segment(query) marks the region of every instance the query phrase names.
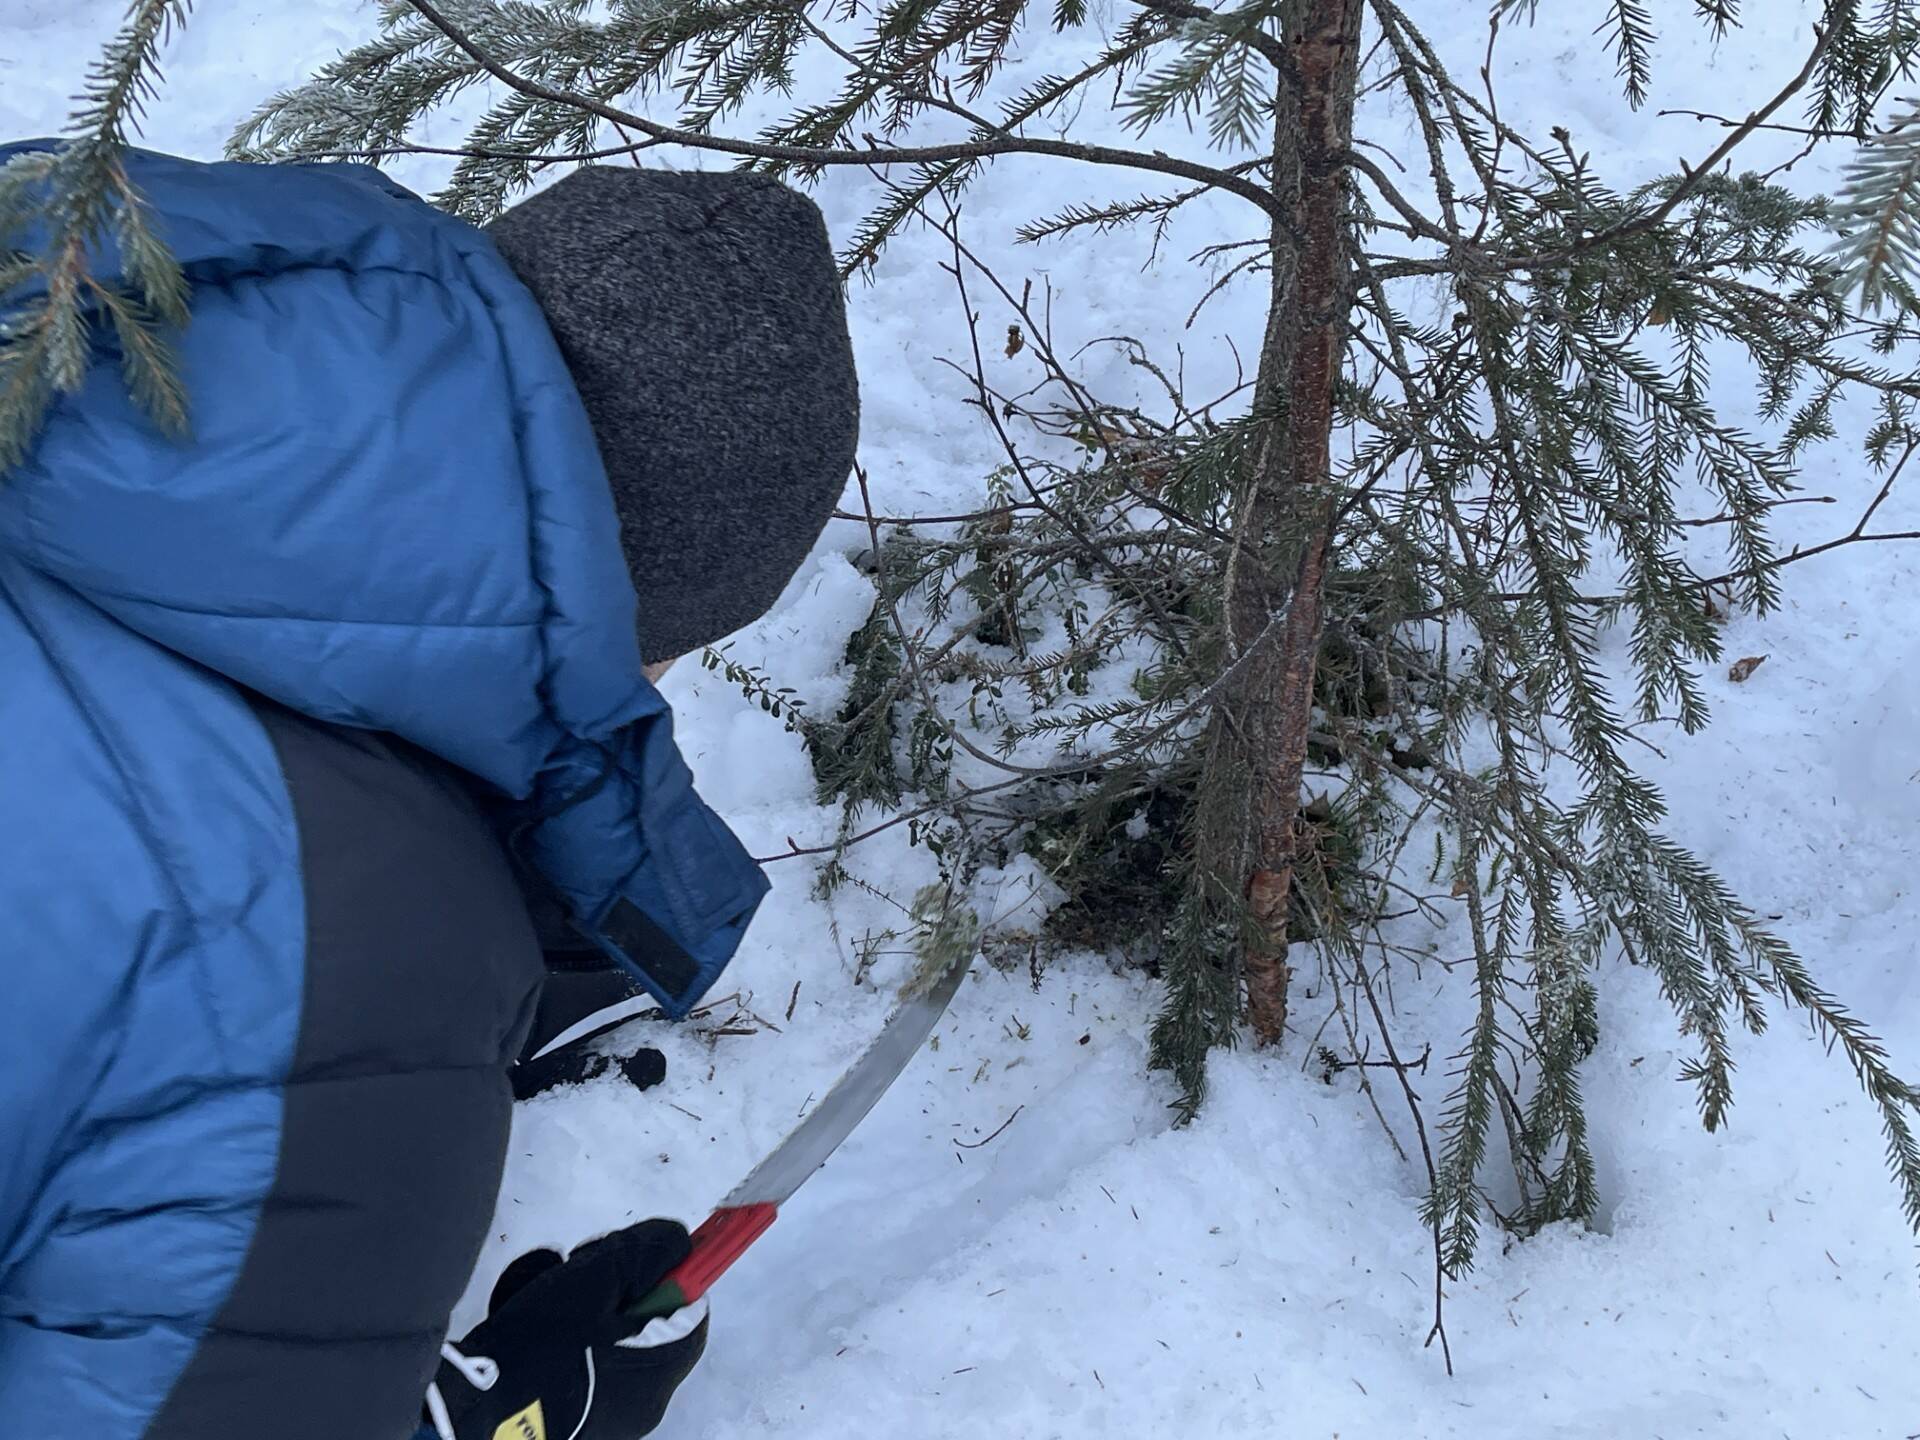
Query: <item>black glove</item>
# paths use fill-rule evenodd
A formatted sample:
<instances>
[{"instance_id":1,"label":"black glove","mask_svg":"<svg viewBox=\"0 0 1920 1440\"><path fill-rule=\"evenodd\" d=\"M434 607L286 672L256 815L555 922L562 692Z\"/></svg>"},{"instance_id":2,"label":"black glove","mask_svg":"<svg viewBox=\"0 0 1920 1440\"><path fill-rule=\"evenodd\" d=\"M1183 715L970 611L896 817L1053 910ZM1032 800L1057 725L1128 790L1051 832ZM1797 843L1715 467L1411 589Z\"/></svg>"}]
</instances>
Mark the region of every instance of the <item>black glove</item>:
<instances>
[{"instance_id":1,"label":"black glove","mask_svg":"<svg viewBox=\"0 0 1920 1440\"><path fill-rule=\"evenodd\" d=\"M447 1440L635 1440L657 1427L673 1394L704 1351L708 1327L704 1299L660 1319L641 1323L624 1314L689 1254L687 1229L676 1222L654 1218L583 1245L564 1261L553 1251L535 1251L514 1260L495 1287L486 1320L461 1341L448 1345L427 1403L426 1435L439 1434Z\"/></svg>"}]
</instances>

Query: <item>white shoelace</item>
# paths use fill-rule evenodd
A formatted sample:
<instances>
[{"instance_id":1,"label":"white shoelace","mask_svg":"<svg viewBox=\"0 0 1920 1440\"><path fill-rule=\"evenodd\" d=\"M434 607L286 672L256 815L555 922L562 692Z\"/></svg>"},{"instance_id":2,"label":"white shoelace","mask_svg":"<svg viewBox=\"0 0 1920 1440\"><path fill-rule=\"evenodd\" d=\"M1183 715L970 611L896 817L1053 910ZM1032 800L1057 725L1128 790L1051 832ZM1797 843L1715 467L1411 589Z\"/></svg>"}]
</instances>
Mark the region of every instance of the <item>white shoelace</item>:
<instances>
[{"instance_id":1,"label":"white shoelace","mask_svg":"<svg viewBox=\"0 0 1920 1440\"><path fill-rule=\"evenodd\" d=\"M440 1353L443 1359L455 1368L467 1382L480 1391L490 1390L499 1380L499 1367L492 1359L482 1356L466 1356L450 1342L442 1345ZM426 1406L431 1420L441 1440L457 1440L448 1409L437 1382L428 1386Z\"/></svg>"},{"instance_id":2,"label":"white shoelace","mask_svg":"<svg viewBox=\"0 0 1920 1440\"><path fill-rule=\"evenodd\" d=\"M597 1376L592 1351L589 1349L583 1352L587 1375L587 1390L581 1416L572 1433L566 1440L576 1440L584 1429L592 1413L597 1382Z\"/></svg>"}]
</instances>

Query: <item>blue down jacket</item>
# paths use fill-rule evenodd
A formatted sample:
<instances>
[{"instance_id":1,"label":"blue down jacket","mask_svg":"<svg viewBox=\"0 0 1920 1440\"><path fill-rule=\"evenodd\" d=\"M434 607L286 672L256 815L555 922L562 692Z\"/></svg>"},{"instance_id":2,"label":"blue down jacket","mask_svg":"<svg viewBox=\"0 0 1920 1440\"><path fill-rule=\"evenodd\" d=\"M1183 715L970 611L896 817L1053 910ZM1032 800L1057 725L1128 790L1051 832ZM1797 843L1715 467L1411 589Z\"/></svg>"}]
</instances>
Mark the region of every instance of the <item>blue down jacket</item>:
<instances>
[{"instance_id":1,"label":"blue down jacket","mask_svg":"<svg viewBox=\"0 0 1920 1440\"><path fill-rule=\"evenodd\" d=\"M483 236L363 167L208 165L137 153L128 167L192 285L193 321L177 343L194 416L191 440L169 442L129 403L105 326L85 389L60 399L31 457L0 483L0 1412L21 1435L130 1440L145 1433L235 1284L276 1171L307 981L309 905L290 790L262 712L390 736L425 763L458 768L494 827L587 936L632 967L672 1015L685 1014L728 961L766 884L737 841L694 794L662 699L640 673L633 599L605 478L583 408L538 307ZM120 262L106 243L93 271L111 279Z\"/></svg>"}]
</instances>

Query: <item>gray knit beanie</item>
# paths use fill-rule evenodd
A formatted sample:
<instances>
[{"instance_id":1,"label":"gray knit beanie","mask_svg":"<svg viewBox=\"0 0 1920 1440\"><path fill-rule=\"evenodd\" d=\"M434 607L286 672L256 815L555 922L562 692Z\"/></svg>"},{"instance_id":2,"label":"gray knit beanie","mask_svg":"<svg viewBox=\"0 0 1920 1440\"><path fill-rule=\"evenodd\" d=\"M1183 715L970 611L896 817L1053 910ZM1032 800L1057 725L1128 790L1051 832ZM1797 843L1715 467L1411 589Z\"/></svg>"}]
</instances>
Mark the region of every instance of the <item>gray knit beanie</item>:
<instances>
[{"instance_id":1,"label":"gray knit beanie","mask_svg":"<svg viewBox=\"0 0 1920 1440\"><path fill-rule=\"evenodd\" d=\"M585 404L609 475L628 564L637 591L642 655L648 663L687 653L742 627L769 610L817 540L851 472L857 432L858 394L840 284L823 218L811 200L769 178L737 172L665 172L626 167L585 167L512 208L486 227L497 247L543 308Z\"/></svg>"}]
</instances>

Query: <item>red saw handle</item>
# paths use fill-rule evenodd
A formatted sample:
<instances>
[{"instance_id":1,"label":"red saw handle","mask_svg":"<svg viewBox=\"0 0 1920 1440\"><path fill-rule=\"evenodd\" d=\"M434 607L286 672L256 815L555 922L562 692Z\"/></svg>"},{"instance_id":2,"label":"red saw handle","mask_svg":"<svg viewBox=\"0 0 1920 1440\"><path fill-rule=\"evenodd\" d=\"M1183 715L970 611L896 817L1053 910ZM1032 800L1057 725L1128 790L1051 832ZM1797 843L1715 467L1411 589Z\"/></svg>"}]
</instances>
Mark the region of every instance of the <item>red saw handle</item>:
<instances>
[{"instance_id":1,"label":"red saw handle","mask_svg":"<svg viewBox=\"0 0 1920 1440\"><path fill-rule=\"evenodd\" d=\"M691 1235L692 1252L651 1291L626 1312L635 1319L649 1319L669 1314L700 1298L723 1273L769 1228L777 1217L777 1206L761 1202L715 1210Z\"/></svg>"}]
</instances>

